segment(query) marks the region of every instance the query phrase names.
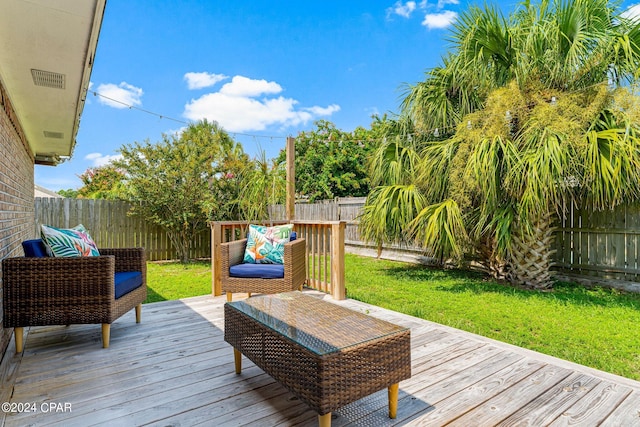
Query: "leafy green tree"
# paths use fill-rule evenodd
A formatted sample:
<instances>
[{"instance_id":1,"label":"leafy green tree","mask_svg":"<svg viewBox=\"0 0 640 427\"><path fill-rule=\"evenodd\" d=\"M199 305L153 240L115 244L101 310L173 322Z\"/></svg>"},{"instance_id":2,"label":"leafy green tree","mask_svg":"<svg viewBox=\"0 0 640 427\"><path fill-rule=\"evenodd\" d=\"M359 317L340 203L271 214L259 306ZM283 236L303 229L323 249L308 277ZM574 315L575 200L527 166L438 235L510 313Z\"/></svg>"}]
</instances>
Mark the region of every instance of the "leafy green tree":
<instances>
[{"instance_id":1,"label":"leafy green tree","mask_svg":"<svg viewBox=\"0 0 640 427\"><path fill-rule=\"evenodd\" d=\"M358 128L352 132L345 132L337 129L333 123L323 120L315 122L316 127L313 131L301 132L295 139L296 192L298 196L307 197L309 201L351 196L355 197L367 195L370 190L366 159L374 144L368 131L362 128ZM286 154L283 149L277 159L278 164L286 164Z\"/></svg>"},{"instance_id":2,"label":"leafy green tree","mask_svg":"<svg viewBox=\"0 0 640 427\"><path fill-rule=\"evenodd\" d=\"M459 18L451 37L453 49L440 66L428 72L425 81L409 87L403 105L403 122L376 151L371 164L375 188L368 197L362 222L363 234L379 241L406 239L417 240L427 251L441 259L462 259L466 253L479 258L496 276L539 289L551 287L552 224L566 206L575 203L595 209L607 209L640 198L640 133L637 97L634 90L640 64L640 21L626 20L609 0L523 2L517 12L506 18L493 7L471 8Z\"/></svg>"},{"instance_id":3,"label":"leafy green tree","mask_svg":"<svg viewBox=\"0 0 640 427\"><path fill-rule=\"evenodd\" d=\"M62 189L57 192L57 193L64 197L69 198L77 198L78 196L78 190L76 189Z\"/></svg>"},{"instance_id":4,"label":"leafy green tree","mask_svg":"<svg viewBox=\"0 0 640 427\"><path fill-rule=\"evenodd\" d=\"M78 176L83 183L82 187L77 190L77 198L98 199L105 199L109 200L122 199L124 191L123 182L125 175L123 171L110 164L104 166L92 168L88 168L84 173Z\"/></svg>"},{"instance_id":5,"label":"leafy green tree","mask_svg":"<svg viewBox=\"0 0 640 427\"><path fill-rule=\"evenodd\" d=\"M208 219L216 218L234 209L223 199L219 199L223 188L231 183L226 180L234 173L227 168L247 160L240 145L231 139L225 131L215 123L210 123L205 120L188 126L180 136L163 134L162 140L154 145L149 142L128 144L120 148L122 159L114 161L114 166L126 172L126 197L133 204L131 212L159 225L165 229L182 262L188 262L190 243L196 234L208 228Z\"/></svg>"}]
</instances>

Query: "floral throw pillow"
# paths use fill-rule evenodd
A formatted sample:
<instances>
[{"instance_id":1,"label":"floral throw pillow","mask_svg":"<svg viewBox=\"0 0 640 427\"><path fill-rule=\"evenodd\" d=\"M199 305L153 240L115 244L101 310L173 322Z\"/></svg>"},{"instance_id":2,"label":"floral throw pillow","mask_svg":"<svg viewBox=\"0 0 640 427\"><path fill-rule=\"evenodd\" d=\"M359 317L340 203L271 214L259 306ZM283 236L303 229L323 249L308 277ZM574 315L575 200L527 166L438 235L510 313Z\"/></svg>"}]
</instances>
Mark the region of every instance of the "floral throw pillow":
<instances>
[{"instance_id":1,"label":"floral throw pillow","mask_svg":"<svg viewBox=\"0 0 640 427\"><path fill-rule=\"evenodd\" d=\"M42 225L41 228L41 237L47 248L54 257L100 256L97 246L83 225L80 224L72 229L63 229Z\"/></svg>"},{"instance_id":2,"label":"floral throw pillow","mask_svg":"<svg viewBox=\"0 0 640 427\"><path fill-rule=\"evenodd\" d=\"M270 264L283 264L284 252L284 245L289 242L291 233L293 228L293 223L279 226L269 227L257 225L250 225L246 248L243 261L245 263Z\"/></svg>"}]
</instances>

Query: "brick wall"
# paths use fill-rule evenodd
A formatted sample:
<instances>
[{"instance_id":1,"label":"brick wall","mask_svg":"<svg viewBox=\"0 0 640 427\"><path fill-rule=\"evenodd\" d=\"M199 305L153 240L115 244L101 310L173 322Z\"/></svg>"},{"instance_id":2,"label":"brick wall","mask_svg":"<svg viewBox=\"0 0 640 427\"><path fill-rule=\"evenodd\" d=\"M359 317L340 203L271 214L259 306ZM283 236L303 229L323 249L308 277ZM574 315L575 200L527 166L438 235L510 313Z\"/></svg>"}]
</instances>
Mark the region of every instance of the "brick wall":
<instances>
[{"instance_id":1,"label":"brick wall","mask_svg":"<svg viewBox=\"0 0 640 427\"><path fill-rule=\"evenodd\" d=\"M23 256L21 241L33 237L34 229L34 173L33 158L30 150L27 146L20 127L15 118L15 114L0 83L0 259L15 256ZM0 328L0 355L4 354L13 330ZM0 325L3 319L0 313ZM0 299L3 297L0 291ZM2 308L0 303L0 312Z\"/></svg>"}]
</instances>

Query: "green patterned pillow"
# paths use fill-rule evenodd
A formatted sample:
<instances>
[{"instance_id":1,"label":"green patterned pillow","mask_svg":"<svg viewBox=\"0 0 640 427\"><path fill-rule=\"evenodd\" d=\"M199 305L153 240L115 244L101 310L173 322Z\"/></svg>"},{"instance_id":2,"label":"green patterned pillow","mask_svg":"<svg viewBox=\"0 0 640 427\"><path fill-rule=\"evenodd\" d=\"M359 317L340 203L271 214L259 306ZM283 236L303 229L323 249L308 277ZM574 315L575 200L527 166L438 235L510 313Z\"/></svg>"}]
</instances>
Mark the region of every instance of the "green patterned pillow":
<instances>
[{"instance_id":1,"label":"green patterned pillow","mask_svg":"<svg viewBox=\"0 0 640 427\"><path fill-rule=\"evenodd\" d=\"M271 227L256 225L250 225L246 248L243 261L245 263L272 264L283 264L284 252L284 245L289 242L291 233L293 228L293 224Z\"/></svg>"},{"instance_id":2,"label":"green patterned pillow","mask_svg":"<svg viewBox=\"0 0 640 427\"><path fill-rule=\"evenodd\" d=\"M98 256L100 255L95 243L83 225L80 224L71 229L63 229L42 225L41 228L41 237L47 248L53 256L58 257Z\"/></svg>"}]
</instances>

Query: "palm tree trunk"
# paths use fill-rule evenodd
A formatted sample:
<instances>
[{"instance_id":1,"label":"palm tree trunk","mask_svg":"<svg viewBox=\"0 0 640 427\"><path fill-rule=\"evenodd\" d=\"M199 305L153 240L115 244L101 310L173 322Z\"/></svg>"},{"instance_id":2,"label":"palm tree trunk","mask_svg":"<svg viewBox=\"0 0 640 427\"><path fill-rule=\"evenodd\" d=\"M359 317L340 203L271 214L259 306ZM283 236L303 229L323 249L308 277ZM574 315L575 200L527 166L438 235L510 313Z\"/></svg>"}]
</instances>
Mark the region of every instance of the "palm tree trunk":
<instances>
[{"instance_id":1,"label":"palm tree trunk","mask_svg":"<svg viewBox=\"0 0 640 427\"><path fill-rule=\"evenodd\" d=\"M539 290L546 290L551 289L553 282L553 272L550 270L553 263L553 255L555 251L552 247L554 239L553 230L553 217L551 213L548 213L533 223L533 234L515 233L513 240L512 252L510 259L510 266L509 279L511 283Z\"/></svg>"},{"instance_id":2,"label":"palm tree trunk","mask_svg":"<svg viewBox=\"0 0 640 427\"><path fill-rule=\"evenodd\" d=\"M495 241L489 237L482 240L478 245L477 249L482 267L489 275L497 280L502 281L510 279L509 272L509 263L497 255L495 245Z\"/></svg>"}]
</instances>

